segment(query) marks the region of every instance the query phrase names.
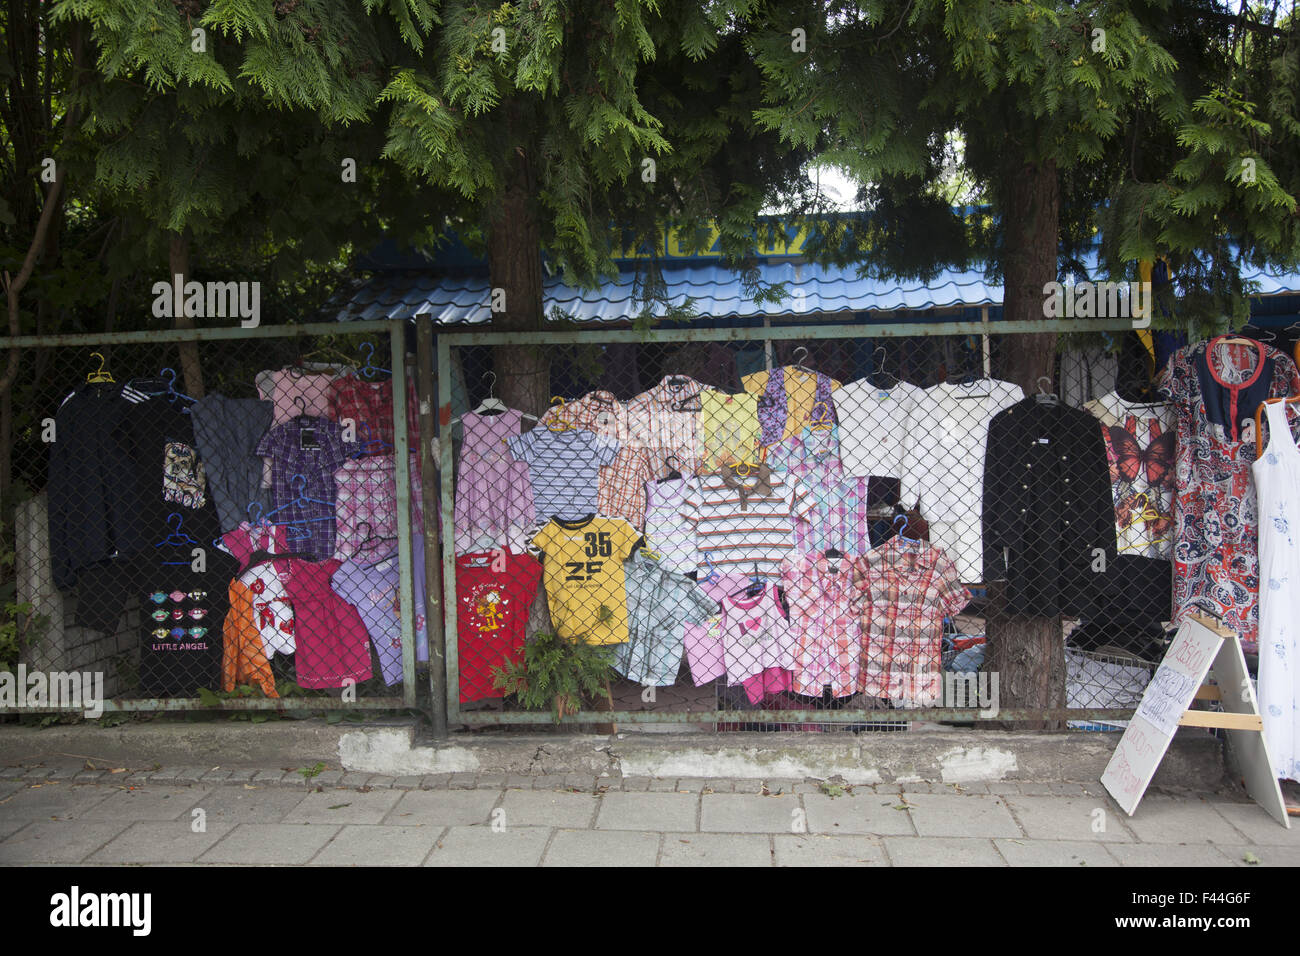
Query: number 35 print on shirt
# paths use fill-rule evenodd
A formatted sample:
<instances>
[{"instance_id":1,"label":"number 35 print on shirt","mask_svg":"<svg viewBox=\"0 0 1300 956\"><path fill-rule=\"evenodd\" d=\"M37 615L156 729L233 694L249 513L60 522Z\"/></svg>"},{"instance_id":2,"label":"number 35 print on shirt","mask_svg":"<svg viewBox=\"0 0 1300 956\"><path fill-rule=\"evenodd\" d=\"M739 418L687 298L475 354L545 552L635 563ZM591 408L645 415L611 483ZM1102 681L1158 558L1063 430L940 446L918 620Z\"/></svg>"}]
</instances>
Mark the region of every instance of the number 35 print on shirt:
<instances>
[{"instance_id":1,"label":"number 35 print on shirt","mask_svg":"<svg viewBox=\"0 0 1300 956\"><path fill-rule=\"evenodd\" d=\"M544 554L544 581L551 616L560 637L601 645L625 643L628 639L626 585L623 563L641 536L625 519L589 516L580 520L551 519L533 539L533 545Z\"/></svg>"}]
</instances>

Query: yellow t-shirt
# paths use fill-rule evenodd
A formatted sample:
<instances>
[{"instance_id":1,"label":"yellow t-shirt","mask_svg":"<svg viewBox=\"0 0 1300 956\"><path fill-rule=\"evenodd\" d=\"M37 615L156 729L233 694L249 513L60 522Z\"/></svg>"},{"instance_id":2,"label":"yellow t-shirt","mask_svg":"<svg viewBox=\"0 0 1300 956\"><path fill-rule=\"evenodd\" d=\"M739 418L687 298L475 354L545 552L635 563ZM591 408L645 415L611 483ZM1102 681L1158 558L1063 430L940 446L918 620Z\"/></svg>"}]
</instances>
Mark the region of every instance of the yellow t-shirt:
<instances>
[{"instance_id":1,"label":"yellow t-shirt","mask_svg":"<svg viewBox=\"0 0 1300 956\"><path fill-rule=\"evenodd\" d=\"M620 644L629 641L624 564L641 535L622 518L594 517L573 521L554 517L533 538L533 545L545 555L544 578L550 614L560 637L598 645Z\"/></svg>"},{"instance_id":2,"label":"yellow t-shirt","mask_svg":"<svg viewBox=\"0 0 1300 956\"><path fill-rule=\"evenodd\" d=\"M704 470L711 472L739 462L756 462L759 431L757 408L758 395L751 393L730 394L708 388L701 393L700 427L703 436Z\"/></svg>"},{"instance_id":3,"label":"yellow t-shirt","mask_svg":"<svg viewBox=\"0 0 1300 956\"><path fill-rule=\"evenodd\" d=\"M783 433L780 440L784 440L802 431L814 418L822 418L828 415L828 410L818 409L815 417L812 413L816 400L817 376L806 373L793 366L786 366L782 369L784 390L787 398L787 407ZM759 371L743 377L742 384L746 392L760 396L768 389L770 373L766 371ZM832 392L840 388L842 384L837 380L828 378Z\"/></svg>"}]
</instances>

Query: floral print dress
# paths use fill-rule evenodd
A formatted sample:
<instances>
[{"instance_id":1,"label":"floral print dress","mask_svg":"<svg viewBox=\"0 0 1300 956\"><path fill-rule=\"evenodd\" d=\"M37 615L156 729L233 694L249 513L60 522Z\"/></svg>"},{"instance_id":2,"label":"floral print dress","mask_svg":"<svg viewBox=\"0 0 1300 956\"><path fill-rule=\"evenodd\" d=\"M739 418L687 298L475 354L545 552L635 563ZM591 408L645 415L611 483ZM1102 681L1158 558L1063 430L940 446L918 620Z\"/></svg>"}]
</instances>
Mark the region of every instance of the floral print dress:
<instances>
[{"instance_id":1,"label":"floral print dress","mask_svg":"<svg viewBox=\"0 0 1300 956\"><path fill-rule=\"evenodd\" d=\"M1219 617L1225 627L1238 632L1247 648L1253 651L1258 634L1258 507L1250 469L1255 456L1253 415L1263 399L1300 393L1300 375L1290 357L1262 343L1226 343L1221 337L1178 350L1161 374L1160 387L1168 393L1177 411L1177 446L1175 464L1174 541L1174 624L1199 609Z\"/></svg>"}]
</instances>

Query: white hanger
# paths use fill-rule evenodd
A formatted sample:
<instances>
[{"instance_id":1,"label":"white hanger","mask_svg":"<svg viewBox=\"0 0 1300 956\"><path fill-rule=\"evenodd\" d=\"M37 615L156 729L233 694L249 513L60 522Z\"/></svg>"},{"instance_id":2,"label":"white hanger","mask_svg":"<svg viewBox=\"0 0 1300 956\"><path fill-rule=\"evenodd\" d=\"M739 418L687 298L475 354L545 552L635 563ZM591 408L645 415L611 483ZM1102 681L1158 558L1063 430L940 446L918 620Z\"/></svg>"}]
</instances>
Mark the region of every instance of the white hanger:
<instances>
[{"instance_id":1,"label":"white hanger","mask_svg":"<svg viewBox=\"0 0 1300 956\"><path fill-rule=\"evenodd\" d=\"M472 409L472 413L479 415L494 413L499 414L509 411L508 406L494 395L494 388L496 377L494 372L488 371L483 376L484 380L489 380L489 395L476 408ZM521 417L536 422L540 420L531 414L521 412ZM449 423L449 428L462 423L462 419L458 417Z\"/></svg>"}]
</instances>

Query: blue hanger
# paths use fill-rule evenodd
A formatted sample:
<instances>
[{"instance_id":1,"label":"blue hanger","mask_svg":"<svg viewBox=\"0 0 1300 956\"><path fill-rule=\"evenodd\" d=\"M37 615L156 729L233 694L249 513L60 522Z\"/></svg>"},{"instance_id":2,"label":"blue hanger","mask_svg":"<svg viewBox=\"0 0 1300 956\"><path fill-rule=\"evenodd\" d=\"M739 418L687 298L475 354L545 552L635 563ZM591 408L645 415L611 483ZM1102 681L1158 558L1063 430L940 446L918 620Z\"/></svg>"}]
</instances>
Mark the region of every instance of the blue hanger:
<instances>
[{"instance_id":1,"label":"blue hanger","mask_svg":"<svg viewBox=\"0 0 1300 956\"><path fill-rule=\"evenodd\" d=\"M192 403L197 401L196 399L183 393L178 392L175 388L175 384L177 377L177 372L169 367L161 370L160 377L164 377L167 382L167 389L166 394L173 403L177 398L184 399ZM189 407L182 408L183 413L189 413ZM170 376L166 375L170 372Z\"/></svg>"},{"instance_id":2,"label":"blue hanger","mask_svg":"<svg viewBox=\"0 0 1300 956\"><path fill-rule=\"evenodd\" d=\"M374 374L378 372L392 374L391 370L377 367L372 364L373 355L375 350L373 343L369 342L363 342L359 347L359 351L363 353L365 363L363 367L358 370L358 374L368 378L373 378Z\"/></svg>"},{"instance_id":3,"label":"blue hanger","mask_svg":"<svg viewBox=\"0 0 1300 956\"><path fill-rule=\"evenodd\" d=\"M895 515L893 522L893 528L897 537L903 542L907 544L919 544L922 539L916 538L910 538L905 536L899 526L899 521L904 522L903 528L905 529L908 521L907 516L903 514Z\"/></svg>"},{"instance_id":4,"label":"blue hanger","mask_svg":"<svg viewBox=\"0 0 1300 956\"><path fill-rule=\"evenodd\" d=\"M328 505L332 510L335 506L335 502L312 498L305 495L306 477L300 473L295 473L290 479L290 489L296 493L297 497L266 514L264 519L268 519L276 514L289 508L300 507L309 503ZM308 520L326 520L324 519L304 519ZM302 483L299 488L299 479Z\"/></svg>"},{"instance_id":5,"label":"blue hanger","mask_svg":"<svg viewBox=\"0 0 1300 956\"><path fill-rule=\"evenodd\" d=\"M357 459L367 455L392 449L392 445L381 438L370 438L370 427L368 422L363 421L359 424L367 437L360 442L358 449L351 457Z\"/></svg>"},{"instance_id":6,"label":"blue hanger","mask_svg":"<svg viewBox=\"0 0 1300 956\"><path fill-rule=\"evenodd\" d=\"M182 547L186 545L199 545L199 542L182 531L183 517L178 513L170 513L167 520L169 528L171 528L172 519L175 519L175 526L165 538L155 544L155 548L172 547ZM172 561L160 562L164 565L189 565L191 561L186 560L182 561Z\"/></svg>"}]
</instances>

